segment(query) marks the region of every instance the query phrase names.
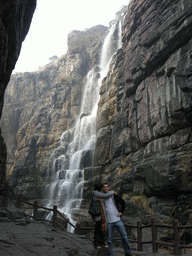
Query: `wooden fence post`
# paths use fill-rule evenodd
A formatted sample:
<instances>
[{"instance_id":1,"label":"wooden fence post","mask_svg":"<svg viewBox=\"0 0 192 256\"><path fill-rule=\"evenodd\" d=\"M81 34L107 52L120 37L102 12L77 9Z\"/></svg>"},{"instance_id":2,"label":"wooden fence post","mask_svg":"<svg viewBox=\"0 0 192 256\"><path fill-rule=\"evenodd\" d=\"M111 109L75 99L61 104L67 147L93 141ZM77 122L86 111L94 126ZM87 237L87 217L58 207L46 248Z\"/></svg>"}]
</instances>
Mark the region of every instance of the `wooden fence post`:
<instances>
[{"instance_id":1,"label":"wooden fence post","mask_svg":"<svg viewBox=\"0 0 192 256\"><path fill-rule=\"evenodd\" d=\"M155 218L152 218L151 221L151 226L152 238L153 252L158 252L158 247L156 242L157 240L157 228L155 224L156 224L156 222Z\"/></svg>"},{"instance_id":2,"label":"wooden fence post","mask_svg":"<svg viewBox=\"0 0 192 256\"><path fill-rule=\"evenodd\" d=\"M137 232L138 246L137 244L138 248L138 251L142 251L142 227L141 229L142 225L142 223L143 222L139 221L137 223Z\"/></svg>"},{"instance_id":3,"label":"wooden fence post","mask_svg":"<svg viewBox=\"0 0 192 256\"><path fill-rule=\"evenodd\" d=\"M180 253L180 249L179 244L180 246L180 238L179 225L179 221L177 220L173 220L173 224L174 238L174 251L175 255L179 255Z\"/></svg>"},{"instance_id":4,"label":"wooden fence post","mask_svg":"<svg viewBox=\"0 0 192 256\"><path fill-rule=\"evenodd\" d=\"M36 200L34 201L34 205L33 210L34 208L33 218L36 222L37 219L37 215L38 205L38 201Z\"/></svg>"},{"instance_id":5,"label":"wooden fence post","mask_svg":"<svg viewBox=\"0 0 192 256\"><path fill-rule=\"evenodd\" d=\"M5 182L4 195L4 204L3 202L4 207L7 207L8 206L9 194L9 182Z\"/></svg>"},{"instance_id":6,"label":"wooden fence post","mask_svg":"<svg viewBox=\"0 0 192 256\"><path fill-rule=\"evenodd\" d=\"M75 233L79 235L81 235L81 226L78 222L76 225L76 229L75 230L76 232Z\"/></svg>"},{"instance_id":7,"label":"wooden fence post","mask_svg":"<svg viewBox=\"0 0 192 256\"><path fill-rule=\"evenodd\" d=\"M57 207L55 204L53 207L53 227L56 228L57 224Z\"/></svg>"}]
</instances>

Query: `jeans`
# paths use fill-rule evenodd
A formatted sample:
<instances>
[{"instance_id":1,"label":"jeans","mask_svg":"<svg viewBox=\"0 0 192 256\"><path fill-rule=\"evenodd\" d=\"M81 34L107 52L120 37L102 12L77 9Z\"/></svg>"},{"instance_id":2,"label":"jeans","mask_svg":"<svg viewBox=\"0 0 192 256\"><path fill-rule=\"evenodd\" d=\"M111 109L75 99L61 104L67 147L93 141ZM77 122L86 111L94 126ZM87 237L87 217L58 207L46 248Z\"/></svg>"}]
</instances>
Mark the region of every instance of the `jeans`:
<instances>
[{"instance_id":1,"label":"jeans","mask_svg":"<svg viewBox=\"0 0 192 256\"><path fill-rule=\"evenodd\" d=\"M110 251L110 256L113 256L113 243L112 245L113 233L114 228L115 226L118 230L122 238L124 246L125 255L130 255L131 253L131 248L130 248L127 236L127 233L124 225L122 220L120 220L118 221L113 223L109 223L107 224L108 230L108 243L111 250Z\"/></svg>"}]
</instances>

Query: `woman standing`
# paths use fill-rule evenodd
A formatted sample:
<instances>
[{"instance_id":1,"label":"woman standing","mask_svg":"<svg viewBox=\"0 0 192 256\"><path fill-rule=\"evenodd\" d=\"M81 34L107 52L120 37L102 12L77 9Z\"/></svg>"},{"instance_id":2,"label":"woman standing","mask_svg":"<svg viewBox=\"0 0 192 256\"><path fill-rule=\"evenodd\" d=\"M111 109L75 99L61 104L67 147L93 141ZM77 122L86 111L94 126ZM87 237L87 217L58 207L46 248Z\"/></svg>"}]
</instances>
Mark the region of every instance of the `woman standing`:
<instances>
[{"instance_id":1,"label":"woman standing","mask_svg":"<svg viewBox=\"0 0 192 256\"><path fill-rule=\"evenodd\" d=\"M102 245L103 246L108 247L107 242L107 225L105 216L103 208L101 201L101 198L105 198L106 199L114 195L115 191L111 191L105 194L100 192L102 186L98 184L95 184L94 189L92 196L96 199L100 201L101 213L101 215L97 216L92 216L96 223L95 222L94 240L94 246L98 249L100 249Z\"/></svg>"}]
</instances>

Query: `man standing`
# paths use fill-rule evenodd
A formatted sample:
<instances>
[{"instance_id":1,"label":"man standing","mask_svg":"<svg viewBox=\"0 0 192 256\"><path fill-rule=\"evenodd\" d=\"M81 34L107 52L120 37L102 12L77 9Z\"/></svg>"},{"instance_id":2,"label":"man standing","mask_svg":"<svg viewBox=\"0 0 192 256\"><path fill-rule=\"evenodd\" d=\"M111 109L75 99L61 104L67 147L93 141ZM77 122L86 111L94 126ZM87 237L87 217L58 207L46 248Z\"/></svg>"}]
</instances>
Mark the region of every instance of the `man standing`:
<instances>
[{"instance_id":1,"label":"man standing","mask_svg":"<svg viewBox=\"0 0 192 256\"><path fill-rule=\"evenodd\" d=\"M131 248L130 248L125 227L121 217L125 209L125 201L120 197L116 194L113 194L115 195L106 199L102 199L102 202L106 216L108 232L108 243L110 247L110 256L113 256L113 246L112 242L113 236L113 231L115 227L117 228L122 238L124 246L125 255L127 256L131 256ZM102 189L104 193L108 193L109 191L109 186L107 182L102 185Z\"/></svg>"}]
</instances>

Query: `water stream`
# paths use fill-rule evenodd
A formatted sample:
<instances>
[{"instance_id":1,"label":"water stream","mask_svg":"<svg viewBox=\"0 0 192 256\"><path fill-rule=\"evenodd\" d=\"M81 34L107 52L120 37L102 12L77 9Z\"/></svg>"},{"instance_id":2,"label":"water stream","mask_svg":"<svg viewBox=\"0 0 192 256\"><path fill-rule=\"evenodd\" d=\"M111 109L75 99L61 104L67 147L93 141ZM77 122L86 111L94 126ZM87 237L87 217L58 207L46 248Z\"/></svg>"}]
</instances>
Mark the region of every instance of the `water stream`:
<instances>
[{"instance_id":1,"label":"water stream","mask_svg":"<svg viewBox=\"0 0 192 256\"><path fill-rule=\"evenodd\" d=\"M55 156L49 169L49 174L51 177L52 182L48 186L48 193L49 203L48 208L54 204L58 206L59 211L63 212L70 220L74 225L75 223L70 216L73 209L78 209L81 204L83 194L84 180L84 169L85 165L91 166L92 162L92 158L94 150L96 138L96 122L97 110L99 99L99 90L102 80L107 74L111 60L118 48L121 47L121 26L119 21L113 24L105 38L103 45L100 59L99 70L95 67L87 73L87 79L82 99L81 109L75 125L72 129L66 131L61 135L60 142L60 147L56 149L53 155ZM114 39L115 30L118 38ZM68 227L69 231L73 232L73 228ZM48 214L47 219L51 218L51 214ZM98 77L98 71L100 74Z\"/></svg>"}]
</instances>

